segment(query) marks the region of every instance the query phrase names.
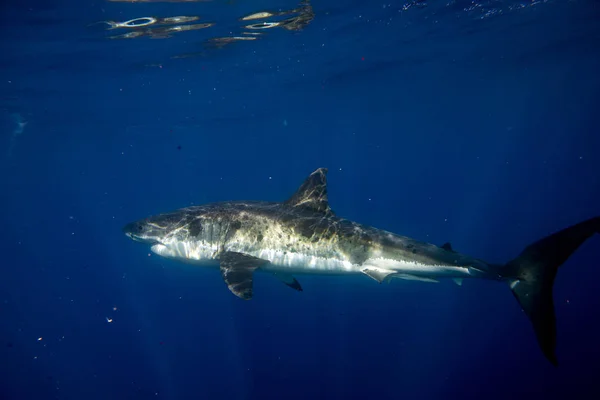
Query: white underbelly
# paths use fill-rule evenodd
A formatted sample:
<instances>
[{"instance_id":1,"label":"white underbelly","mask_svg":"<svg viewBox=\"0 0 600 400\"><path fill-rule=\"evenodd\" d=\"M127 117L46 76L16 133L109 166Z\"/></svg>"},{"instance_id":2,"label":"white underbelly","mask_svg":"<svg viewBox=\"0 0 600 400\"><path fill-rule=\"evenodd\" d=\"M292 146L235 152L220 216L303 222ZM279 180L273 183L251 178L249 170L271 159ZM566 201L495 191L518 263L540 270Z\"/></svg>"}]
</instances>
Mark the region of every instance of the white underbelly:
<instances>
[{"instance_id":1,"label":"white underbelly","mask_svg":"<svg viewBox=\"0 0 600 400\"><path fill-rule=\"evenodd\" d=\"M357 274L368 268L374 268L386 273L395 272L402 275L431 278L453 277L458 278L471 276L469 268L447 265L426 264L412 261L401 261L380 257L367 259L362 265L354 264L349 261L336 256L328 257L321 255L298 253L267 248L249 251L238 247L234 244L227 250L241 252L268 261L261 269L265 271L275 272L279 271L296 274ZM212 267L218 266L217 256L222 248L202 242L173 241L169 243L155 245L151 248L153 252L161 256L178 260L183 262Z\"/></svg>"},{"instance_id":2,"label":"white underbelly","mask_svg":"<svg viewBox=\"0 0 600 400\"><path fill-rule=\"evenodd\" d=\"M263 259L268 260L270 263L261 268L266 271L283 271L296 274L355 274L360 273L360 266L352 264L351 262L335 258L330 258L298 253L285 252L269 249L263 249L251 255Z\"/></svg>"},{"instance_id":3,"label":"white underbelly","mask_svg":"<svg viewBox=\"0 0 600 400\"><path fill-rule=\"evenodd\" d=\"M270 262L261 268L261 270L273 272L281 271L297 274L355 274L360 273L360 266L345 260L283 251L267 248L254 251L243 251L234 247L229 251L238 251ZM151 249L155 254L183 262L212 267L218 265L215 258L221 249L201 242L182 242L174 241L170 243L152 245Z\"/></svg>"}]
</instances>

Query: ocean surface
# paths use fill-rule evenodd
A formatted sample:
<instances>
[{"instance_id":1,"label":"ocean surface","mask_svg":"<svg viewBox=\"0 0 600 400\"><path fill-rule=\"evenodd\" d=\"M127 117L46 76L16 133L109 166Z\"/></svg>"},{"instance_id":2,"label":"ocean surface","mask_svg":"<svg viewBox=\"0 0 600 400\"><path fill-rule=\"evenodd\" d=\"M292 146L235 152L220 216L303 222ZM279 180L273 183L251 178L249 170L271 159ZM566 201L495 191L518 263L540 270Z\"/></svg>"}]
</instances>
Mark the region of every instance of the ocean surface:
<instances>
[{"instance_id":1,"label":"ocean surface","mask_svg":"<svg viewBox=\"0 0 600 400\"><path fill-rule=\"evenodd\" d=\"M590 239L560 268L554 289L558 334L558 368L547 361L539 349L531 325L505 283L477 280L432 283L398 280L382 285L365 276L335 277L299 276L304 292L295 292L265 273L255 276L253 300L243 301L229 293L218 271L163 259L124 236L120 228L133 220L195 204L226 200L285 201L314 169L328 167L329 202L339 216L439 245L450 241L454 250L495 263L506 263L532 242L565 227L600 214L600 7L598 0L498 1L218 0L212 1L4 0L0 11L0 400L277 399L599 399L600 316L600 234Z\"/></svg>"}]
</instances>

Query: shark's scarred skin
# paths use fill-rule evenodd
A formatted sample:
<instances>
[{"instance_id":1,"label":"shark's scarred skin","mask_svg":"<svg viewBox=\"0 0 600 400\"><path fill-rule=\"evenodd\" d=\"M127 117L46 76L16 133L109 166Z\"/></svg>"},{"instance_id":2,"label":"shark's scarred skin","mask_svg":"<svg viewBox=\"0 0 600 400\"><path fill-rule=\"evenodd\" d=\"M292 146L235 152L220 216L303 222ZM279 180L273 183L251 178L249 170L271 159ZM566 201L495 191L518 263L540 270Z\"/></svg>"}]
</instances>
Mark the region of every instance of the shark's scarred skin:
<instances>
[{"instance_id":1,"label":"shark's scarred skin","mask_svg":"<svg viewBox=\"0 0 600 400\"><path fill-rule=\"evenodd\" d=\"M271 273L293 289L303 290L293 275L308 274L364 274L379 282L388 281L393 278L436 282L440 278L452 278L460 285L463 278L480 278L507 282L522 308L531 320L540 346L546 357L556 366L556 332L552 288L557 269L584 241L595 233L600 233L600 217L590 219L553 234L530 245L516 258L505 265L495 265L455 252L448 243L440 247L340 218L333 213L327 200L326 169L322 168L312 173L292 197L282 203L241 201L216 203L185 208L151 217L127 225L122 229L131 239L151 244L152 251L161 256L200 265L218 267L230 291L241 299L251 299L253 294L253 273L258 270Z\"/></svg>"}]
</instances>

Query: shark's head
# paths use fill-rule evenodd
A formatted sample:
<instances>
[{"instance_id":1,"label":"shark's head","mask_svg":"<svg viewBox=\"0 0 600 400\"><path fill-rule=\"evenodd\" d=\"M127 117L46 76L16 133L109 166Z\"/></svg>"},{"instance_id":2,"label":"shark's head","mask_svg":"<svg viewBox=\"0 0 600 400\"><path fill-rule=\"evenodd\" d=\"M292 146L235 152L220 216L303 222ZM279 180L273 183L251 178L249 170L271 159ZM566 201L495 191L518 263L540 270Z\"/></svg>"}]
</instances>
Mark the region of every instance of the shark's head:
<instances>
[{"instance_id":1,"label":"shark's head","mask_svg":"<svg viewBox=\"0 0 600 400\"><path fill-rule=\"evenodd\" d=\"M161 256L169 258L173 258L185 261L192 259L196 260L199 256L197 253L199 247L192 244L205 230L206 214L196 209L191 213L190 209L181 209L169 213L156 215L127 224L122 229L123 233L130 238L136 241L149 245L151 251ZM206 251L213 252L212 248Z\"/></svg>"},{"instance_id":2,"label":"shark's head","mask_svg":"<svg viewBox=\"0 0 600 400\"><path fill-rule=\"evenodd\" d=\"M150 217L127 224L122 229L125 235L136 241L153 245L163 243L165 238L169 236L177 229L181 226L182 220L181 215L169 214L161 214L159 215Z\"/></svg>"}]
</instances>

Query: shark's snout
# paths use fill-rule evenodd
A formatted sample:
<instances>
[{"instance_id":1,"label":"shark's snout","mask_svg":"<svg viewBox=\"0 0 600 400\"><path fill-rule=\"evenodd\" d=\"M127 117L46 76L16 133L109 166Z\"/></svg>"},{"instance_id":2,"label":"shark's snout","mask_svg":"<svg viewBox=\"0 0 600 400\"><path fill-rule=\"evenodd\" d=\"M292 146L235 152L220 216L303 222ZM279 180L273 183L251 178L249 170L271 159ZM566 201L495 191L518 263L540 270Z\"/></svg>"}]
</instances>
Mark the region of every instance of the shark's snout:
<instances>
[{"instance_id":1,"label":"shark's snout","mask_svg":"<svg viewBox=\"0 0 600 400\"><path fill-rule=\"evenodd\" d=\"M137 233L138 234L142 233L143 231L143 225L137 222L132 223L127 224L122 228L122 232L126 235L131 237L132 236Z\"/></svg>"},{"instance_id":2,"label":"shark's snout","mask_svg":"<svg viewBox=\"0 0 600 400\"><path fill-rule=\"evenodd\" d=\"M133 222L126 225L122 228L122 232L128 237L136 241L144 243L156 243L158 239L149 233L151 233L147 227L144 223L137 221L139 222Z\"/></svg>"}]
</instances>

